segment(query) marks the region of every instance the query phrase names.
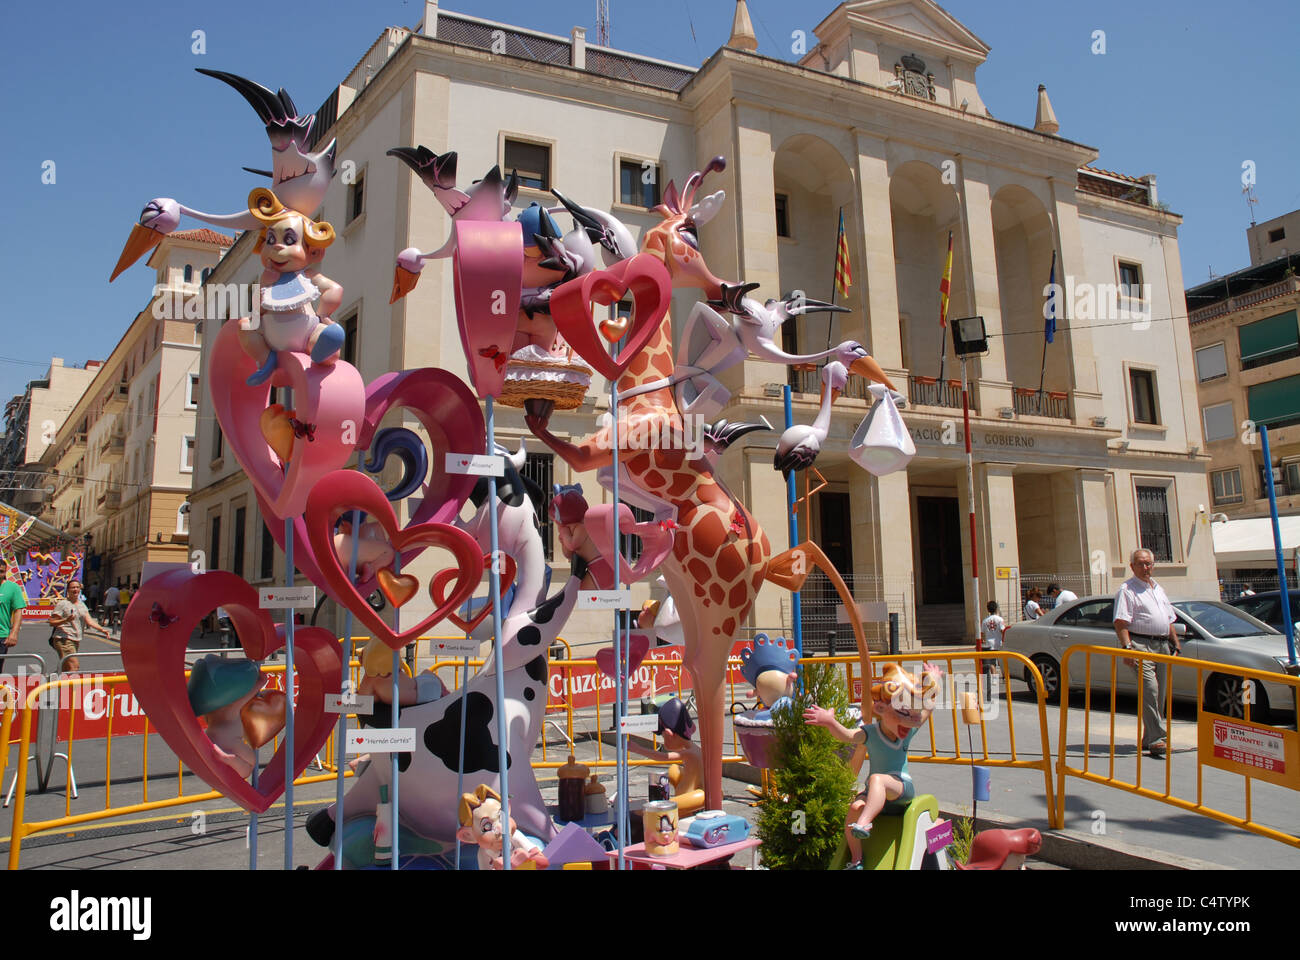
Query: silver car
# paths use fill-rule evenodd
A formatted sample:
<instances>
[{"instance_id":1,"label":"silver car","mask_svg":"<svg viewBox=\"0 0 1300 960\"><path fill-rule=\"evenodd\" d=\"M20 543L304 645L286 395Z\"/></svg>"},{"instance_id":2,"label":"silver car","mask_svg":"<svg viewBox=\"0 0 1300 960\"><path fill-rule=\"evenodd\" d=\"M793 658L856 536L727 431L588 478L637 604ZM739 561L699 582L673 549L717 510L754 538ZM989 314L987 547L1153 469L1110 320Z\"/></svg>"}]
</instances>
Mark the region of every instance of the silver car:
<instances>
[{"instance_id":1,"label":"silver car","mask_svg":"<svg viewBox=\"0 0 1300 960\"><path fill-rule=\"evenodd\" d=\"M1283 635L1266 624L1223 602L1190 600L1173 602L1178 619L1174 629L1182 638L1183 657L1284 674L1289 652ZM1026 655L1041 672L1049 701L1056 702L1060 697L1061 661L1064 651L1075 644L1120 648L1113 624L1114 601L1112 596L1091 596L1052 610L1033 622L1016 623L1005 633L1005 649ZM1201 695L1205 710L1229 716L1243 717L1243 685L1239 677L1203 671L1201 690L1197 690L1197 670L1177 667L1173 670L1174 698L1195 702ZM1251 717L1267 723L1271 706L1289 712L1295 709L1292 687L1265 682L1255 686ZM1092 656L1090 686L1109 691L1112 657ZM1116 668L1115 681L1118 693L1137 694L1136 672L1121 661ZM1070 661L1070 689L1084 688L1085 655L1077 654Z\"/></svg>"}]
</instances>

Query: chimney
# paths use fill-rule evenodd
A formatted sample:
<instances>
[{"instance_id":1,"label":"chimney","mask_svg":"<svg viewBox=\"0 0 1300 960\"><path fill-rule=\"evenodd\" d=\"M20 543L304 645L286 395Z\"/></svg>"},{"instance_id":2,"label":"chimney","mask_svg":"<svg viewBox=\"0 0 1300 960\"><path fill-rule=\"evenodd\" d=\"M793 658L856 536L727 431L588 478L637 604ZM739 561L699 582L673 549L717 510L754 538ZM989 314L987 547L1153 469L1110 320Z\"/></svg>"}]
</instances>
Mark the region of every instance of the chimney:
<instances>
[{"instance_id":1,"label":"chimney","mask_svg":"<svg viewBox=\"0 0 1300 960\"><path fill-rule=\"evenodd\" d=\"M425 11L423 23L423 35L436 38L437 34L438 0L425 0Z\"/></svg>"},{"instance_id":2,"label":"chimney","mask_svg":"<svg viewBox=\"0 0 1300 960\"><path fill-rule=\"evenodd\" d=\"M756 53L758 44L747 6L746 0L737 0L735 14L733 20L732 33L727 46Z\"/></svg>"},{"instance_id":3,"label":"chimney","mask_svg":"<svg viewBox=\"0 0 1300 960\"><path fill-rule=\"evenodd\" d=\"M571 29L571 66L578 69L585 69L586 37L586 28L576 26Z\"/></svg>"},{"instance_id":4,"label":"chimney","mask_svg":"<svg viewBox=\"0 0 1300 960\"><path fill-rule=\"evenodd\" d=\"M1034 128L1036 132L1054 135L1058 133L1060 126L1047 93L1045 85L1040 84L1038 88L1038 97L1036 118Z\"/></svg>"}]
</instances>

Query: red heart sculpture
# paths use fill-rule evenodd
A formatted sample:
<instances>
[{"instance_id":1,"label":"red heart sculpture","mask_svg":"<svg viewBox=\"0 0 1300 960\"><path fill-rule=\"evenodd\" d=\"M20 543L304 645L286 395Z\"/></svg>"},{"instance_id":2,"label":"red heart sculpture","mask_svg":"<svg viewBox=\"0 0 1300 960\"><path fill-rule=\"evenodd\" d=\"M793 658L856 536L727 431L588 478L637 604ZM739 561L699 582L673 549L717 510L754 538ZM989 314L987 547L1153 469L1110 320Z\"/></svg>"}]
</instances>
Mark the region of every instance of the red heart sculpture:
<instances>
[{"instance_id":1,"label":"red heart sculpture","mask_svg":"<svg viewBox=\"0 0 1300 960\"><path fill-rule=\"evenodd\" d=\"M284 350L278 353L278 365L267 386L250 387L244 379L256 370L258 363L241 348L238 322L225 323L215 340L211 365L213 407L227 443L250 479L259 497L277 519L301 514L310 490L320 477L345 465L352 454L366 413L366 390L359 372L343 360L330 365L313 364L306 355ZM285 469L267 442L260 425L272 386L292 388L296 419L315 428L313 440L294 443L294 455Z\"/></svg>"},{"instance_id":2,"label":"red heart sculpture","mask_svg":"<svg viewBox=\"0 0 1300 960\"><path fill-rule=\"evenodd\" d=\"M134 693L149 721L183 763L211 786L249 812L264 813L284 791L284 742L263 770L255 789L222 760L190 707L185 676L185 656L190 636L202 617L220 605L229 613L247 658L260 661L284 645L284 626L274 624L266 611L259 609L258 591L236 575L218 570L198 575L188 570L169 570L143 583L126 613L122 627L121 656ZM326 695L340 693L342 664L338 640L325 628L302 627L295 630L294 652L298 691L295 710L294 777L300 775L332 734L338 717L324 711ZM156 602L177 613L178 619L164 627L149 619Z\"/></svg>"},{"instance_id":3,"label":"red heart sculpture","mask_svg":"<svg viewBox=\"0 0 1300 960\"><path fill-rule=\"evenodd\" d=\"M649 649L649 636L642 634L633 634L630 638L626 668L629 676L636 671L644 659ZM598 668L601 672L612 679L617 680L616 669L616 652L613 646L598 649L595 657Z\"/></svg>"},{"instance_id":4,"label":"red heart sculpture","mask_svg":"<svg viewBox=\"0 0 1300 960\"><path fill-rule=\"evenodd\" d=\"M519 307L522 294L523 246L522 226L517 222L462 221L452 223L457 245L453 260L453 281L458 324L471 382L480 399L501 394L519 319Z\"/></svg>"},{"instance_id":5,"label":"red heart sculpture","mask_svg":"<svg viewBox=\"0 0 1300 960\"><path fill-rule=\"evenodd\" d=\"M399 408L413 413L427 432L435 468L421 492L421 501L407 526L430 521L449 523L457 517L479 477L447 473L440 468L445 452L483 451L486 433L482 412L473 394L460 378L442 369L422 368L386 374L371 382L365 389L365 414L357 438L357 448L367 450L386 413ZM302 516L295 517L295 567L339 602L344 602L325 581ZM258 500L269 531L282 550L285 545L285 520L260 493ZM403 565L409 565L423 550L417 547L402 554ZM379 586L373 578L357 587L366 597Z\"/></svg>"},{"instance_id":6,"label":"red heart sculpture","mask_svg":"<svg viewBox=\"0 0 1300 960\"><path fill-rule=\"evenodd\" d=\"M552 318L566 341L582 359L609 380L617 380L660 327L670 305L672 290L670 274L662 261L651 254L639 254L604 270L597 270L563 284L555 289L550 300ZM620 300L628 292L632 293L635 304L630 328L627 332L625 346L613 358L607 353L592 314L592 302L608 306Z\"/></svg>"},{"instance_id":7,"label":"red heart sculpture","mask_svg":"<svg viewBox=\"0 0 1300 960\"><path fill-rule=\"evenodd\" d=\"M472 633L492 611L490 599L471 620L465 620L453 611L446 618L467 634ZM445 602L445 590L456 571L450 569L438 572L430 586L430 593L435 605L440 606ZM502 575L499 591L503 597L513 584L517 571L516 563L513 557L505 555L506 569ZM483 557L485 570L491 563L491 554Z\"/></svg>"},{"instance_id":8,"label":"red heart sculpture","mask_svg":"<svg viewBox=\"0 0 1300 960\"><path fill-rule=\"evenodd\" d=\"M400 528L383 491L368 477L354 471L340 470L329 475L319 482L309 497L304 518L321 574L331 593L380 639L394 651L417 639L430 627L445 618L472 594L482 574L483 556L476 540L463 530L446 523L428 522ZM397 634L367 603L364 595L350 582L333 549L334 525L340 517L355 508L362 510L382 525L393 548L401 552L411 547L441 547L452 553L455 563L451 570L455 577L455 587L450 598L440 601L435 599L435 611L412 627Z\"/></svg>"}]
</instances>

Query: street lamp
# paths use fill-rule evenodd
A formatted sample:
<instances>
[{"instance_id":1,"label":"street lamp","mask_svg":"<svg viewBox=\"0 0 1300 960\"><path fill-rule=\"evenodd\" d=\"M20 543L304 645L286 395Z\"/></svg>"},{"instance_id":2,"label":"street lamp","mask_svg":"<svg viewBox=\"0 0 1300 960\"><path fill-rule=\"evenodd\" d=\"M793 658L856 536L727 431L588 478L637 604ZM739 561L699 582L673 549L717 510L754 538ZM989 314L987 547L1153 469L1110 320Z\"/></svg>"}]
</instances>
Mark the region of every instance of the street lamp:
<instances>
[{"instance_id":1,"label":"street lamp","mask_svg":"<svg viewBox=\"0 0 1300 960\"><path fill-rule=\"evenodd\" d=\"M953 320L951 326L955 353L961 361L961 383L966 461L966 472L969 514L970 557L975 621L976 651L983 650L983 632L980 628L980 582L978 566L978 549L976 531L976 508L973 475L973 459L969 413L969 399L967 361L969 357L988 354L988 345L984 319L981 315ZM986 688L991 679L986 675Z\"/></svg>"}]
</instances>

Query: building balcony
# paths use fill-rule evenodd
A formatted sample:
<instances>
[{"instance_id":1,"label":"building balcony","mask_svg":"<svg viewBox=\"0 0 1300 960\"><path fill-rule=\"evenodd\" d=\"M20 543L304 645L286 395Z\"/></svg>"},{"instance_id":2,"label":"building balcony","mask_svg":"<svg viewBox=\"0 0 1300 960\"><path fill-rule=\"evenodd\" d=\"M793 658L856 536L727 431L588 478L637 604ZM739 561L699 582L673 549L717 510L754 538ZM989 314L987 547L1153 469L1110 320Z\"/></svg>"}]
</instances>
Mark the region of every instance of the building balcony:
<instances>
[{"instance_id":1,"label":"building balcony","mask_svg":"<svg viewBox=\"0 0 1300 960\"><path fill-rule=\"evenodd\" d=\"M53 503L56 508L61 507L64 503L81 496L84 490L85 482L84 476L78 474L64 477L56 482L53 497Z\"/></svg>"},{"instance_id":2,"label":"building balcony","mask_svg":"<svg viewBox=\"0 0 1300 960\"><path fill-rule=\"evenodd\" d=\"M925 406L952 409L962 409L961 380L940 380L934 378L911 375L908 379L908 393L909 403L913 406Z\"/></svg>"},{"instance_id":3,"label":"building balcony","mask_svg":"<svg viewBox=\"0 0 1300 960\"><path fill-rule=\"evenodd\" d=\"M1042 392L1025 388L1015 388L1013 397L1014 411L1016 415L1042 417L1065 420L1070 420L1070 399L1068 393L1046 391Z\"/></svg>"},{"instance_id":4,"label":"building balcony","mask_svg":"<svg viewBox=\"0 0 1300 960\"><path fill-rule=\"evenodd\" d=\"M803 395L805 399L812 398L820 399L822 389L821 368L818 364L797 364L788 368L788 379L792 394ZM851 375L840 394L841 398L863 400L869 402L873 399L869 391L869 382L863 377Z\"/></svg>"},{"instance_id":5,"label":"building balcony","mask_svg":"<svg viewBox=\"0 0 1300 960\"><path fill-rule=\"evenodd\" d=\"M122 503L122 491L119 489L110 489L105 492L103 501L103 505L106 510L120 510Z\"/></svg>"},{"instance_id":6,"label":"building balcony","mask_svg":"<svg viewBox=\"0 0 1300 960\"><path fill-rule=\"evenodd\" d=\"M1262 287L1234 297L1229 297L1217 302L1189 312L1189 325L1195 325L1293 293L1300 292L1300 279L1289 277L1277 283Z\"/></svg>"},{"instance_id":7,"label":"building balcony","mask_svg":"<svg viewBox=\"0 0 1300 960\"><path fill-rule=\"evenodd\" d=\"M55 470L62 472L72 465L85 452L87 443L87 433L83 431L73 435L69 440L55 462Z\"/></svg>"},{"instance_id":8,"label":"building balcony","mask_svg":"<svg viewBox=\"0 0 1300 960\"><path fill-rule=\"evenodd\" d=\"M119 414L126 409L129 397L129 384L121 383L113 388L106 400L104 410L105 414Z\"/></svg>"},{"instance_id":9,"label":"building balcony","mask_svg":"<svg viewBox=\"0 0 1300 960\"><path fill-rule=\"evenodd\" d=\"M124 457L125 447L125 437L120 433L114 432L106 435L100 446L100 462L105 463L120 463Z\"/></svg>"}]
</instances>

